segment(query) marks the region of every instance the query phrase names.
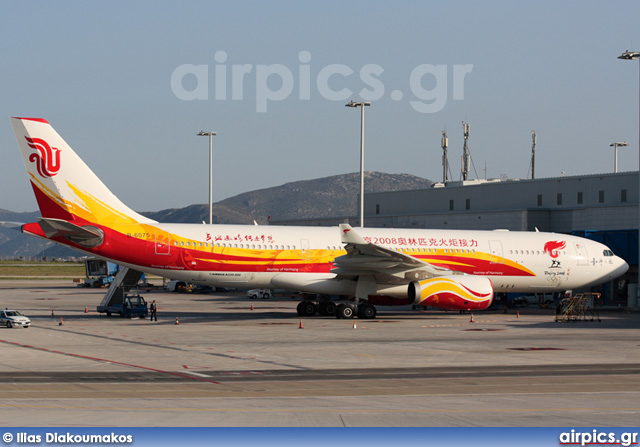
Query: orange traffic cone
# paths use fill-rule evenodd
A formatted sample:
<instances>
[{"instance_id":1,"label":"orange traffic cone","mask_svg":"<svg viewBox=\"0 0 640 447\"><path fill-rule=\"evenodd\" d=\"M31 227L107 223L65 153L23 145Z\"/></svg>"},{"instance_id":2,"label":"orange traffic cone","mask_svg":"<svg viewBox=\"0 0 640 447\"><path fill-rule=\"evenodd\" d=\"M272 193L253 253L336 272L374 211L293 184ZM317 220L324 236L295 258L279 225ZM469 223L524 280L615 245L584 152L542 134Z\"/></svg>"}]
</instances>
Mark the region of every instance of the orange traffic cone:
<instances>
[{"instance_id":1,"label":"orange traffic cone","mask_svg":"<svg viewBox=\"0 0 640 447\"><path fill-rule=\"evenodd\" d=\"M303 329L304 327L303 328L303 323L301 319L300 318L299 329Z\"/></svg>"},{"instance_id":2,"label":"orange traffic cone","mask_svg":"<svg viewBox=\"0 0 640 447\"><path fill-rule=\"evenodd\" d=\"M353 329L357 329L356 320L354 320L353 323Z\"/></svg>"},{"instance_id":3,"label":"orange traffic cone","mask_svg":"<svg viewBox=\"0 0 640 447\"><path fill-rule=\"evenodd\" d=\"M251 306L250 310L253 311L254 310L254 306L252 303Z\"/></svg>"},{"instance_id":4,"label":"orange traffic cone","mask_svg":"<svg viewBox=\"0 0 640 447\"><path fill-rule=\"evenodd\" d=\"M61 327L64 323L63 322L63 317L60 317L59 327L60 325Z\"/></svg>"},{"instance_id":5,"label":"orange traffic cone","mask_svg":"<svg viewBox=\"0 0 640 447\"><path fill-rule=\"evenodd\" d=\"M176 315L175 324L175 325L179 325L179 319Z\"/></svg>"},{"instance_id":6,"label":"orange traffic cone","mask_svg":"<svg viewBox=\"0 0 640 447\"><path fill-rule=\"evenodd\" d=\"M89 307L85 306L85 310L84 313L88 313L88 308Z\"/></svg>"},{"instance_id":7,"label":"orange traffic cone","mask_svg":"<svg viewBox=\"0 0 640 447\"><path fill-rule=\"evenodd\" d=\"M473 314L471 314L470 323L475 323Z\"/></svg>"},{"instance_id":8,"label":"orange traffic cone","mask_svg":"<svg viewBox=\"0 0 640 447\"><path fill-rule=\"evenodd\" d=\"M519 311L517 311L516 319L517 318L519 318Z\"/></svg>"}]
</instances>

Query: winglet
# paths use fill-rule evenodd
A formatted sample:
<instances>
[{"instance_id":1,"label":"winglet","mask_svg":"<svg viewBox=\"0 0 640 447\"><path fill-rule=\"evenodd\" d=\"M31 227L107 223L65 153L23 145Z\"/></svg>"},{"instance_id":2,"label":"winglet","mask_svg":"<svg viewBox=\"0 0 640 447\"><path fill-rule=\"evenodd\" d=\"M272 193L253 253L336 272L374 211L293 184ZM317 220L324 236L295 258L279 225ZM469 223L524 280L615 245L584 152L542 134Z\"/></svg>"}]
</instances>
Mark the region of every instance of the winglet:
<instances>
[{"instance_id":1,"label":"winglet","mask_svg":"<svg viewBox=\"0 0 640 447\"><path fill-rule=\"evenodd\" d=\"M341 235L341 239L342 243L360 245L365 245L369 243L348 224L340 224L339 226Z\"/></svg>"}]
</instances>

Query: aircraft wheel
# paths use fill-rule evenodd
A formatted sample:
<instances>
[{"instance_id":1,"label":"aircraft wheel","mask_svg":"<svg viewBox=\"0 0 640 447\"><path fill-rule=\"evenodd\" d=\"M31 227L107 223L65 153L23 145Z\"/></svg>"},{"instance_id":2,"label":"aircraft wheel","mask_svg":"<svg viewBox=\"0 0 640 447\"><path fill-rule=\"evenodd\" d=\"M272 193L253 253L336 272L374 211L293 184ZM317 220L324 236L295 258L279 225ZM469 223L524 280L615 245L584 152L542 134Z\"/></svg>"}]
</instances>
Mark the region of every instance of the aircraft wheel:
<instances>
[{"instance_id":1,"label":"aircraft wheel","mask_svg":"<svg viewBox=\"0 0 640 447\"><path fill-rule=\"evenodd\" d=\"M363 319L374 319L377 313L377 309L373 305L366 303L359 305L358 314L358 318Z\"/></svg>"},{"instance_id":2,"label":"aircraft wheel","mask_svg":"<svg viewBox=\"0 0 640 447\"><path fill-rule=\"evenodd\" d=\"M336 309L337 307L335 303L331 301L320 302L319 311L320 315L325 316L334 316L336 313Z\"/></svg>"},{"instance_id":3,"label":"aircraft wheel","mask_svg":"<svg viewBox=\"0 0 640 447\"><path fill-rule=\"evenodd\" d=\"M315 315L317 311L317 307L315 303L311 301L303 301L303 305L304 315L302 316L311 316Z\"/></svg>"},{"instance_id":4,"label":"aircraft wheel","mask_svg":"<svg viewBox=\"0 0 640 447\"><path fill-rule=\"evenodd\" d=\"M312 316L316 313L317 309L317 308L314 302L308 301L303 301L298 304L297 308L297 312L299 316L307 317Z\"/></svg>"},{"instance_id":5,"label":"aircraft wheel","mask_svg":"<svg viewBox=\"0 0 640 447\"><path fill-rule=\"evenodd\" d=\"M336 312L336 318L341 319L349 319L353 318L355 311L355 309L353 305L349 304L342 304L337 307Z\"/></svg>"}]
</instances>

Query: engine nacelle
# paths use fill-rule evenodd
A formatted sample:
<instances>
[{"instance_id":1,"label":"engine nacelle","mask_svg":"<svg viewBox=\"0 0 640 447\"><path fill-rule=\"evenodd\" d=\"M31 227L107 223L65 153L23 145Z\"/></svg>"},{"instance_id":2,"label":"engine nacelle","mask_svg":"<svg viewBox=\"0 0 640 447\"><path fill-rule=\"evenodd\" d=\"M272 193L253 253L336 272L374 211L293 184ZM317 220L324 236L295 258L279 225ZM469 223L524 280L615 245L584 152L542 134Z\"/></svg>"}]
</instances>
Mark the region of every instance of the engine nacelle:
<instances>
[{"instance_id":1,"label":"engine nacelle","mask_svg":"<svg viewBox=\"0 0 640 447\"><path fill-rule=\"evenodd\" d=\"M413 304L451 310L480 310L488 308L492 304L494 293L492 283L488 278L482 276L464 275L436 277L420 281L414 281L409 284L408 297Z\"/></svg>"}]
</instances>

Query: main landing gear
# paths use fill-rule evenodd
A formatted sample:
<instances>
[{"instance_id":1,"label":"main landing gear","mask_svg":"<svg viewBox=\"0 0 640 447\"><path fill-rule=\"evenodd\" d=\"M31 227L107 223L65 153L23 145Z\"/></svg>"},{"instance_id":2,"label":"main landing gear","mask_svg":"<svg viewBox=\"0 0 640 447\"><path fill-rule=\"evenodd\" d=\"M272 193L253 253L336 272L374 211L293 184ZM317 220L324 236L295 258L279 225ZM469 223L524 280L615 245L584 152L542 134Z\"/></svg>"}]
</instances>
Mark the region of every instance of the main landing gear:
<instances>
[{"instance_id":1,"label":"main landing gear","mask_svg":"<svg viewBox=\"0 0 640 447\"><path fill-rule=\"evenodd\" d=\"M309 300L304 300L297 305L297 314L302 317L307 317L314 316L317 312L322 316L334 316L339 319L351 319L356 317L362 319L375 319L377 312L375 306L366 302L362 302L358 305L351 303L337 303L333 301L320 301L319 303Z\"/></svg>"}]
</instances>

